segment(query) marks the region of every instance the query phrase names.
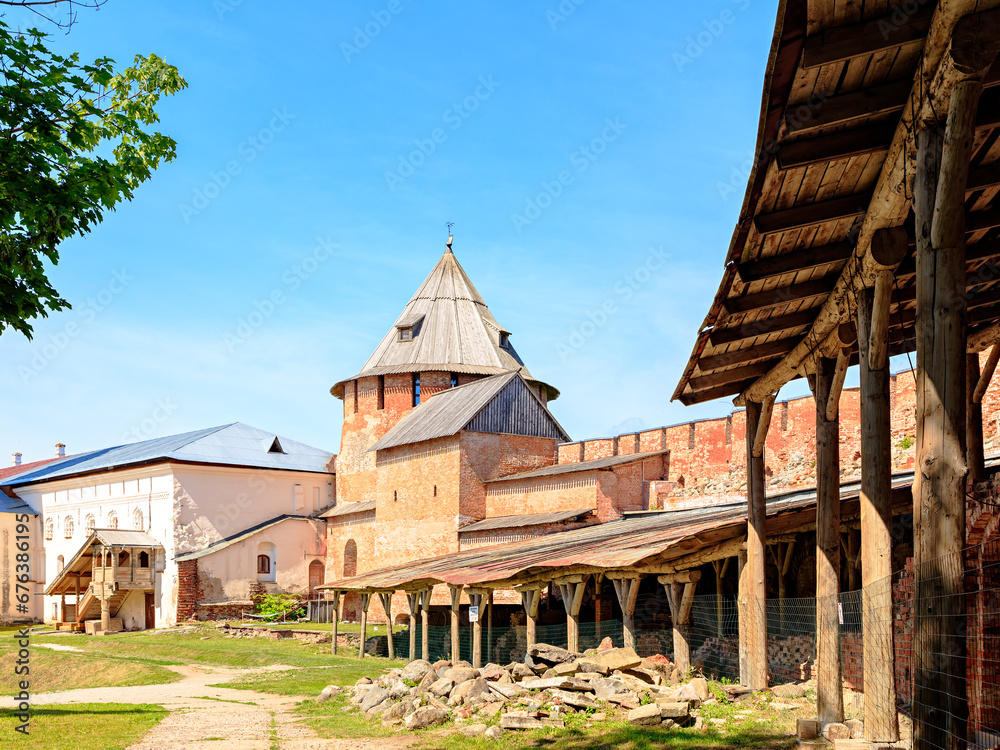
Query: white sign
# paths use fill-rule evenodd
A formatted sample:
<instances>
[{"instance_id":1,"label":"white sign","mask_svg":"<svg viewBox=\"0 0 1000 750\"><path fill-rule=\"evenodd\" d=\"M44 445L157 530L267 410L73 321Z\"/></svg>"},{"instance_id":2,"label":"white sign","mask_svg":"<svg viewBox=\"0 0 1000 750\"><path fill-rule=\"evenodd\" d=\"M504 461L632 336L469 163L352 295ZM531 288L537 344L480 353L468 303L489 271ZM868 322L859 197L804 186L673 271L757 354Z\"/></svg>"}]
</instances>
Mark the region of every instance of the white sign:
<instances>
[{"instance_id":1,"label":"white sign","mask_svg":"<svg viewBox=\"0 0 1000 750\"><path fill-rule=\"evenodd\" d=\"M478 622L479 618L479 606L469 606L469 622L472 623Z\"/></svg>"},{"instance_id":2,"label":"white sign","mask_svg":"<svg viewBox=\"0 0 1000 750\"><path fill-rule=\"evenodd\" d=\"M838 603L839 622L842 626L844 623L844 618L843 607L842 603Z\"/></svg>"}]
</instances>

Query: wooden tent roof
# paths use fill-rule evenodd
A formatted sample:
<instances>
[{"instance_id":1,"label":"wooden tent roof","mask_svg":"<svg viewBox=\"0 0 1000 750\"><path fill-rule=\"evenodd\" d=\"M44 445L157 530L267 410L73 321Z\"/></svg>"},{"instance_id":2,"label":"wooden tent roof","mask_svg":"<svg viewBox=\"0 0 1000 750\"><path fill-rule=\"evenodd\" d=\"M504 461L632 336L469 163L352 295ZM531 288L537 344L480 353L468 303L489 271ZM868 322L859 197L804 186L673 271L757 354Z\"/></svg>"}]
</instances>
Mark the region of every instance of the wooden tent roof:
<instances>
[{"instance_id":1,"label":"wooden tent roof","mask_svg":"<svg viewBox=\"0 0 1000 750\"><path fill-rule=\"evenodd\" d=\"M436 371L490 375L518 369L529 382L536 383L508 339L510 332L497 323L480 294L454 255L449 244L445 253L407 304L395 323L358 374L334 385L330 393L342 399L344 383L359 377L397 373ZM546 388L548 400L558 397L559 391L548 384L540 383ZM412 328L412 339L402 341L398 333L401 328Z\"/></svg>"},{"instance_id":2,"label":"wooden tent roof","mask_svg":"<svg viewBox=\"0 0 1000 750\"><path fill-rule=\"evenodd\" d=\"M910 246L897 272L890 313L889 355L914 350L915 274L911 205L917 125L942 121L953 85L972 64L965 50L1000 43L999 1L945 0L894 6L886 0L858 3L835 0L781 0L764 85L755 164L726 259L723 278L673 398L691 404L727 396L761 401L791 380L811 373L817 353L830 355L851 342L851 333L840 325L854 320L857 292L871 285L874 271L869 251L877 230L899 227L907 232ZM1000 268L1000 205L993 200L1000 186L1000 149L996 129L1000 121L1000 68L995 65L985 75L967 191L969 345L981 348L1000 318Z\"/></svg>"}]
</instances>

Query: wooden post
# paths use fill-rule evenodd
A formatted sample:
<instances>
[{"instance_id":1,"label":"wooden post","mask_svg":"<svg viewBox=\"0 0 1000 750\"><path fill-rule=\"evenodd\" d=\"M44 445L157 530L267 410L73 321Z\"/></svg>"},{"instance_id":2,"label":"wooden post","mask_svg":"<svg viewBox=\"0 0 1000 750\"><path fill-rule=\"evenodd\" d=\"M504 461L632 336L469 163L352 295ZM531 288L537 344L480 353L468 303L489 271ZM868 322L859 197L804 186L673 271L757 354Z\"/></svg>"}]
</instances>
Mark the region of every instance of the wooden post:
<instances>
[{"instance_id":1,"label":"wooden post","mask_svg":"<svg viewBox=\"0 0 1000 750\"><path fill-rule=\"evenodd\" d=\"M886 357L879 362L880 369L873 369L870 353L873 342L887 338L888 328L878 328L874 319L875 291L870 289L858 293L857 323L860 358L861 455L862 469L860 504L861 519L863 664L865 679L865 739L876 742L894 742L898 740L898 723L895 697L892 602L891 591L892 557L892 502L889 392L889 373ZM837 542L839 553L839 527Z\"/></svg>"},{"instance_id":2,"label":"wooden post","mask_svg":"<svg viewBox=\"0 0 1000 750\"><path fill-rule=\"evenodd\" d=\"M461 660L460 649L460 602L462 590L462 586L453 586L449 585L449 590L451 599L450 614L451 636L451 660L453 663Z\"/></svg>"},{"instance_id":3,"label":"wooden post","mask_svg":"<svg viewBox=\"0 0 1000 750\"><path fill-rule=\"evenodd\" d=\"M722 560L714 560L712 563L715 573L716 579L716 605L717 627L717 636L721 639L724 635L724 600L722 588L724 579L731 562L733 558L728 557Z\"/></svg>"},{"instance_id":4,"label":"wooden post","mask_svg":"<svg viewBox=\"0 0 1000 750\"><path fill-rule=\"evenodd\" d=\"M367 615L371 597L371 592L361 592L361 613L360 634L361 636L359 650L359 658L364 658L365 654L365 647L367 639Z\"/></svg>"},{"instance_id":5,"label":"wooden post","mask_svg":"<svg viewBox=\"0 0 1000 750\"><path fill-rule=\"evenodd\" d=\"M965 627L964 568L961 556L966 530L966 407L965 192L981 83L977 80L962 80L952 90L943 145L939 128L930 125L917 132L917 167L913 192L916 224L917 318L917 485L914 492L915 621L914 640L915 665L913 707L915 750L964 748L967 729L968 708L965 668Z\"/></svg>"},{"instance_id":6,"label":"wooden post","mask_svg":"<svg viewBox=\"0 0 1000 750\"><path fill-rule=\"evenodd\" d=\"M595 609L595 634L596 640L600 643L602 639L601 600L602 591L603 573L594 574L595 591L594 595Z\"/></svg>"},{"instance_id":7,"label":"wooden post","mask_svg":"<svg viewBox=\"0 0 1000 750\"><path fill-rule=\"evenodd\" d=\"M429 609L432 593L432 589L428 588L419 593L419 597L421 616L421 658L426 661L429 660Z\"/></svg>"},{"instance_id":8,"label":"wooden post","mask_svg":"<svg viewBox=\"0 0 1000 750\"><path fill-rule=\"evenodd\" d=\"M635 632L634 613L641 580L641 577L635 574L628 576L621 574L616 575L609 572L608 576L612 581L623 616L623 647L634 649L636 644Z\"/></svg>"},{"instance_id":9,"label":"wooden post","mask_svg":"<svg viewBox=\"0 0 1000 750\"><path fill-rule=\"evenodd\" d=\"M536 630L541 591L541 586L527 587L518 589L521 595L522 602L526 615L526 651L536 644Z\"/></svg>"},{"instance_id":10,"label":"wooden post","mask_svg":"<svg viewBox=\"0 0 1000 750\"><path fill-rule=\"evenodd\" d=\"M747 563L740 577L740 617L739 630L740 684L755 690L767 689L766 579L765 574L766 519L763 451L767 426L762 417L763 405L747 400L746 411L748 521ZM760 445L760 454L755 452L756 445Z\"/></svg>"},{"instance_id":11,"label":"wooden post","mask_svg":"<svg viewBox=\"0 0 1000 750\"><path fill-rule=\"evenodd\" d=\"M986 372L982 373L985 383L980 387L981 377L978 353L967 353L966 358L966 384L968 397L967 410L966 445L969 480L975 484L985 480L985 465L983 435L983 419L981 402L993 373L988 370L990 378L986 378ZM994 359L994 354L1000 355L1000 345L993 345L987 364ZM997 366L994 360L993 369Z\"/></svg>"},{"instance_id":12,"label":"wooden post","mask_svg":"<svg viewBox=\"0 0 1000 750\"><path fill-rule=\"evenodd\" d=\"M74 618L77 623L82 621L80 610L80 575L78 572L75 576L75 614Z\"/></svg>"},{"instance_id":13,"label":"wooden post","mask_svg":"<svg viewBox=\"0 0 1000 750\"><path fill-rule=\"evenodd\" d=\"M393 625L391 611L391 602L394 591L379 591L378 595L383 607L387 623L387 643L388 659L395 659L393 636Z\"/></svg>"},{"instance_id":14,"label":"wooden post","mask_svg":"<svg viewBox=\"0 0 1000 750\"><path fill-rule=\"evenodd\" d=\"M816 404L816 479L817 485L816 544L817 710L819 720L823 723L844 721L839 615L838 611L840 564L840 471L839 444L839 409L830 420L829 408L831 392L836 385L837 361L822 357L817 363L814 384L814 396ZM785 562L785 571L790 566L791 556L790 552Z\"/></svg>"},{"instance_id":15,"label":"wooden post","mask_svg":"<svg viewBox=\"0 0 1000 750\"><path fill-rule=\"evenodd\" d=\"M475 589L469 588L467 593L471 607L475 607L479 610L475 622L471 622L472 630L472 664L474 668L481 668L482 664L482 624L484 612L484 603L487 598L487 591L480 589Z\"/></svg>"},{"instance_id":16,"label":"wooden post","mask_svg":"<svg viewBox=\"0 0 1000 750\"><path fill-rule=\"evenodd\" d=\"M488 589L487 608L487 662L493 662L493 605L494 593L493 589Z\"/></svg>"},{"instance_id":17,"label":"wooden post","mask_svg":"<svg viewBox=\"0 0 1000 750\"><path fill-rule=\"evenodd\" d=\"M567 649L572 652L579 652L579 613L585 589L586 576L577 575L558 579L555 582L560 591L567 617Z\"/></svg>"},{"instance_id":18,"label":"wooden post","mask_svg":"<svg viewBox=\"0 0 1000 750\"><path fill-rule=\"evenodd\" d=\"M333 593L331 618L332 622L331 643L331 651L332 655L336 655L338 646L338 636L339 612L341 592L336 590Z\"/></svg>"},{"instance_id":19,"label":"wooden post","mask_svg":"<svg viewBox=\"0 0 1000 750\"><path fill-rule=\"evenodd\" d=\"M690 670L690 615L695 589L701 575L700 571L692 570L658 577L658 581L665 587L673 625L674 662L682 680Z\"/></svg>"},{"instance_id":20,"label":"wooden post","mask_svg":"<svg viewBox=\"0 0 1000 750\"><path fill-rule=\"evenodd\" d=\"M420 605L421 592L417 591L406 591L409 614L409 659L411 662L416 660L416 631L417 615Z\"/></svg>"}]
</instances>

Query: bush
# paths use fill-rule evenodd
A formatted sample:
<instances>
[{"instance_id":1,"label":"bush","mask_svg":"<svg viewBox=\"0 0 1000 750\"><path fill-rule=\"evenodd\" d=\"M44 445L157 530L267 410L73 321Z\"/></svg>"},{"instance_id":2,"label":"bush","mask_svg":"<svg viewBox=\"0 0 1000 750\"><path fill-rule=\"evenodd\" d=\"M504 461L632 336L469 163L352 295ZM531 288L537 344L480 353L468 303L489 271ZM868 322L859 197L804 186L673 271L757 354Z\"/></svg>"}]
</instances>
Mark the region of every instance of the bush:
<instances>
[{"instance_id":1,"label":"bush","mask_svg":"<svg viewBox=\"0 0 1000 750\"><path fill-rule=\"evenodd\" d=\"M298 597L287 594L267 594L257 599L257 611L263 615L280 615L284 612L284 619L295 618L304 615L304 608L300 606L300 602Z\"/></svg>"}]
</instances>

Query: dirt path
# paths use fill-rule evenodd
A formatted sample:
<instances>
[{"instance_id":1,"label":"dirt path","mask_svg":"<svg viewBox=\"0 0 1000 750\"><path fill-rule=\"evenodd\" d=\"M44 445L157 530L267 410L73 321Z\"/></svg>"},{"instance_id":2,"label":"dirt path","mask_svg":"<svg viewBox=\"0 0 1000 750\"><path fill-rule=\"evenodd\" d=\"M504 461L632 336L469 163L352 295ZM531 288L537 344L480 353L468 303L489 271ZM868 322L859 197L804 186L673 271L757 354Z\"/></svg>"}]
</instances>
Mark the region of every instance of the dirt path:
<instances>
[{"instance_id":1,"label":"dirt path","mask_svg":"<svg viewBox=\"0 0 1000 750\"><path fill-rule=\"evenodd\" d=\"M339 740L321 740L313 730L293 713L292 709L302 698L228 688L208 686L268 671L284 671L296 668L277 665L258 669L235 669L183 666L166 667L183 677L175 683L134 687L100 687L33 695L33 705L50 705L80 703L139 703L160 705L170 711L169 715L128 750L171 750L177 748L195 748L217 750L324 750L402 750L409 744L406 738ZM9 699L0 700L0 707L5 707Z\"/></svg>"}]
</instances>

